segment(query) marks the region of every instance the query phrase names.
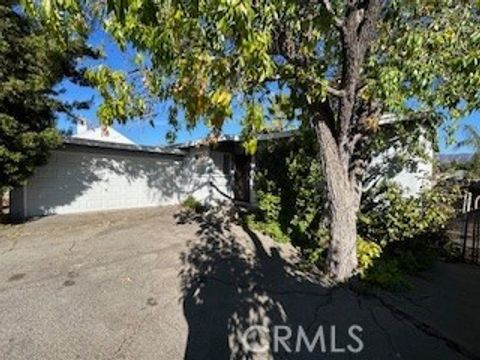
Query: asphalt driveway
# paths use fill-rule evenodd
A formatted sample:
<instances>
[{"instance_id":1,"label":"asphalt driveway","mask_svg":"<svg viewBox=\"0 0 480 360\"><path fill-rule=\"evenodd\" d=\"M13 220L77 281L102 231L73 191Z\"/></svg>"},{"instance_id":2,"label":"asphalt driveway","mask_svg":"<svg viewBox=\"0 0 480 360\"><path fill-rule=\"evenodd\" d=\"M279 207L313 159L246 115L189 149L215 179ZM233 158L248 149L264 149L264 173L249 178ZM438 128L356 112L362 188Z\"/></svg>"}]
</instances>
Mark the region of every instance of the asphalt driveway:
<instances>
[{"instance_id":1,"label":"asphalt driveway","mask_svg":"<svg viewBox=\"0 0 480 360\"><path fill-rule=\"evenodd\" d=\"M400 296L382 295L375 297L359 295L346 288L328 289L312 275L300 272L294 265L298 260L292 248L275 245L271 240L235 225L225 224L220 217L190 219L183 216L177 207L159 208L69 216L54 216L0 229L0 359L212 359L289 358L436 359L471 359L480 357L480 290L480 274L477 268L460 265L439 264L435 270L422 279L417 292ZM279 349L252 354L242 336L251 324L272 330L277 324L293 329L293 336ZM314 335L320 326L328 333L325 346L315 348L313 355L305 348L295 349L295 334L302 327L308 335ZM360 337L363 347L360 352L351 352L346 344L353 341L347 329L355 324L361 327ZM332 325L337 333L332 345Z\"/></svg>"}]
</instances>

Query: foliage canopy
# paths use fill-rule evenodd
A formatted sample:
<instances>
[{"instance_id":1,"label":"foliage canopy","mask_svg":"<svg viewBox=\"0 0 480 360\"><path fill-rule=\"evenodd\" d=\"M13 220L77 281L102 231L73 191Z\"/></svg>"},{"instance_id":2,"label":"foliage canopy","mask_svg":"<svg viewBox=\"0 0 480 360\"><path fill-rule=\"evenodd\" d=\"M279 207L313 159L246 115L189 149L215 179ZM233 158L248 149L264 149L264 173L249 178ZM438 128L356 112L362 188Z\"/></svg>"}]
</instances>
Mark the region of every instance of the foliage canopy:
<instances>
[{"instance_id":1,"label":"foliage canopy","mask_svg":"<svg viewBox=\"0 0 480 360\"><path fill-rule=\"evenodd\" d=\"M19 11L18 2L9 0L0 5L0 84L0 193L4 190L20 185L32 174L35 167L45 163L51 150L60 144L60 136L55 127L56 111L71 114L77 108L84 108L88 104L83 102L60 102L54 87L66 78L80 85L86 85L83 76L83 70L77 68L77 59L83 56L96 57L98 54L88 47L82 37L70 42L67 48L51 37L47 31Z\"/></svg>"},{"instance_id":2,"label":"foliage canopy","mask_svg":"<svg viewBox=\"0 0 480 360\"><path fill-rule=\"evenodd\" d=\"M114 72L108 75L104 66L90 76L103 91L105 102L99 110L99 117L107 123L116 120L123 121L148 110L148 104L132 101L136 95L151 96L153 101L173 99L171 122L174 131L179 125L176 115L183 109L187 127L193 126L202 119L217 133L225 120L232 116L234 107L239 106L244 109L244 122L249 134L264 130L263 122L269 115L265 108L275 110L275 117L281 116L309 123L317 104L330 97L334 101L345 92L341 85L345 62L344 50L347 11L354 11L354 1L295 1L291 0L247 1L226 0L176 1L133 0L100 2L85 0L53 0L37 2L25 0L26 8L40 17L66 41L88 31L91 15L95 15L123 49L130 45L136 50L137 76L130 77ZM458 118L478 108L480 81L480 38L478 1L430 0L397 0L386 2L372 2L371 7L377 6L376 22L364 35L372 41L366 52L365 59L356 90L358 108L380 107L382 113L391 112L400 117L431 113L447 119ZM358 11L360 30L367 30L367 4ZM378 129L378 110L364 124L372 133ZM352 122L351 127L360 125Z\"/></svg>"}]
</instances>

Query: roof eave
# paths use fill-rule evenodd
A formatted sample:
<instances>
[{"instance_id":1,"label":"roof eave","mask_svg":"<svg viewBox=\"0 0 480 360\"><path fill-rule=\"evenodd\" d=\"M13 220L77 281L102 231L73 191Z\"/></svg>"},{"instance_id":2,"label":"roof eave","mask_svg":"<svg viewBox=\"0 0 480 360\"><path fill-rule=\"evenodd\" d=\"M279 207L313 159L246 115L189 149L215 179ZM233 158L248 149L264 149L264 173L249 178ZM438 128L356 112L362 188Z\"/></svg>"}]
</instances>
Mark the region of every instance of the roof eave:
<instances>
[{"instance_id":1,"label":"roof eave","mask_svg":"<svg viewBox=\"0 0 480 360\"><path fill-rule=\"evenodd\" d=\"M166 155L185 156L186 152L182 150L176 149L169 149L158 147L137 145L135 144L129 144L110 142L86 139L69 137L63 137L63 145L71 145L84 147L105 149L125 151L144 153L156 154L161 155Z\"/></svg>"}]
</instances>

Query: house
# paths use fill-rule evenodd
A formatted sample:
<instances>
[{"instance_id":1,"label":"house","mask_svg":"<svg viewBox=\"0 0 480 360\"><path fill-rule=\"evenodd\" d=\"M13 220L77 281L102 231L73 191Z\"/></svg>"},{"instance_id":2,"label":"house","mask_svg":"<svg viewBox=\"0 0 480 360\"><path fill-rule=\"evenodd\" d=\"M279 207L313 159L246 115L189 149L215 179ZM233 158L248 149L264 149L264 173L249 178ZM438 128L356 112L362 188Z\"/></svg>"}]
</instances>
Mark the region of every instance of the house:
<instances>
[{"instance_id":1,"label":"house","mask_svg":"<svg viewBox=\"0 0 480 360\"><path fill-rule=\"evenodd\" d=\"M98 128L90 129L78 123L76 134L64 139L61 147L53 151L50 160L45 166L39 167L25 185L12 191L10 195L10 215L16 219L21 219L52 214L61 214L178 204L190 194L206 202L225 198L223 194L231 195L230 186L229 165L222 163L224 154L205 147L166 148L138 145L112 128ZM215 183L215 189L210 185Z\"/></svg>"},{"instance_id":2,"label":"house","mask_svg":"<svg viewBox=\"0 0 480 360\"><path fill-rule=\"evenodd\" d=\"M54 151L49 161L45 166L38 168L25 185L12 191L10 212L13 218L21 219L52 214L61 214L179 204L190 194L204 203L211 203L215 201L233 201L245 204L255 204L254 184L255 158L244 153L240 138L236 136L223 136L214 147L200 141L164 147L144 146L138 145L112 128L88 128L82 123L77 125L76 134L63 140L63 145ZM422 187L428 184L432 171L432 166L420 160L420 166L413 172L405 169L396 175L396 180L406 187L408 192L414 194ZM295 130L259 135L259 141L295 136ZM384 157L374 160L378 164L389 164L388 153Z\"/></svg>"}]
</instances>

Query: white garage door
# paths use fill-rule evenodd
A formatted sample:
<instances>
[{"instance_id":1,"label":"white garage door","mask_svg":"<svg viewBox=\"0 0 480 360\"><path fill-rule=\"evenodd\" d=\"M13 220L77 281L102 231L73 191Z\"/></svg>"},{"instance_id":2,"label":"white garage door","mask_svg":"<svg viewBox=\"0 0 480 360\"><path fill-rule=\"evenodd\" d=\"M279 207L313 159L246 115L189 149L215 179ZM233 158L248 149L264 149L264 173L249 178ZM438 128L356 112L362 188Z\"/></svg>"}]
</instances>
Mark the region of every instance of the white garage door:
<instances>
[{"instance_id":1,"label":"white garage door","mask_svg":"<svg viewBox=\"0 0 480 360\"><path fill-rule=\"evenodd\" d=\"M26 209L24 216L34 216L51 214L55 213L59 214L163 205L178 203L181 192L177 187L177 175L181 170L182 158L158 154L105 151L92 153L87 151L83 152L75 151L56 151L46 166L39 168L23 190L23 205Z\"/></svg>"}]
</instances>

